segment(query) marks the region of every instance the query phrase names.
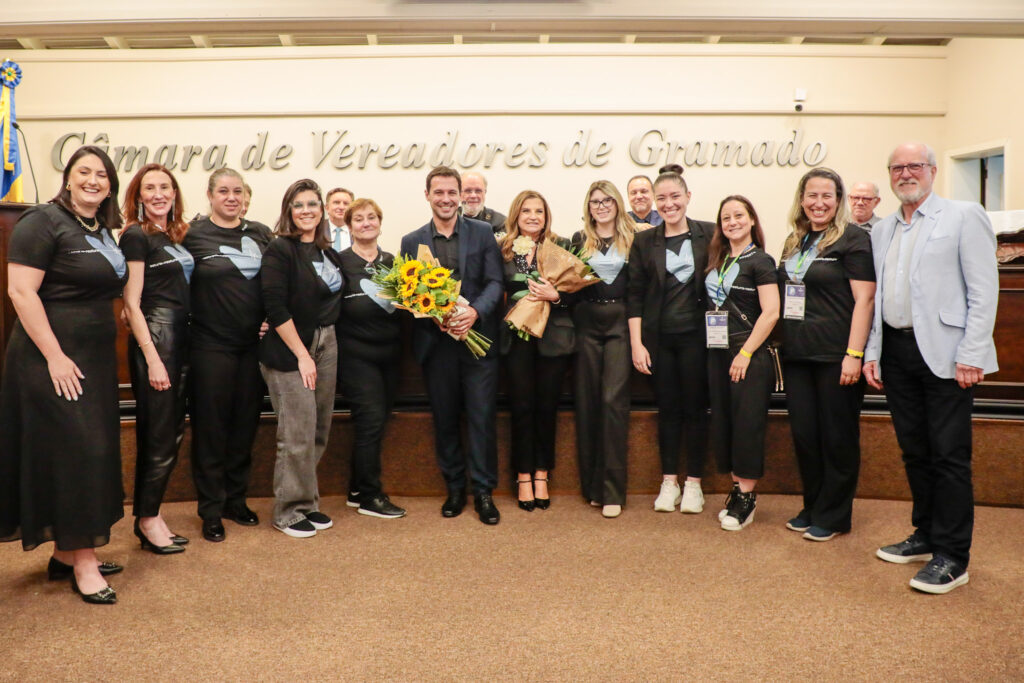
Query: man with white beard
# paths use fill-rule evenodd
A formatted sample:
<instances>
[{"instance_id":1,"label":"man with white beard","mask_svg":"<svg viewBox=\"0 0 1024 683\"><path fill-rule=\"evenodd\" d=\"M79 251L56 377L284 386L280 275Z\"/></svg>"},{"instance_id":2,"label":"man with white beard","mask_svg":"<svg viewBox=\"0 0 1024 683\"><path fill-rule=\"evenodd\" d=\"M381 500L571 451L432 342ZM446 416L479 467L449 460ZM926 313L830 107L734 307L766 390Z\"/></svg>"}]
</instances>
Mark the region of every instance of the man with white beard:
<instances>
[{"instance_id":1,"label":"man with white beard","mask_svg":"<svg viewBox=\"0 0 1024 683\"><path fill-rule=\"evenodd\" d=\"M889 157L890 184L902 207L877 224L871 234L878 290L873 324L865 351L863 374L872 387L885 389L913 500L912 520L915 530L906 540L877 549L878 558L900 564L922 561L929 562L909 583L916 590L940 595L967 583L974 514L971 472L973 386L998 369L993 334L998 299L998 279L995 235L984 209L977 203L943 199L931 192L937 169L934 150L918 142L898 146Z\"/></svg>"}]
</instances>

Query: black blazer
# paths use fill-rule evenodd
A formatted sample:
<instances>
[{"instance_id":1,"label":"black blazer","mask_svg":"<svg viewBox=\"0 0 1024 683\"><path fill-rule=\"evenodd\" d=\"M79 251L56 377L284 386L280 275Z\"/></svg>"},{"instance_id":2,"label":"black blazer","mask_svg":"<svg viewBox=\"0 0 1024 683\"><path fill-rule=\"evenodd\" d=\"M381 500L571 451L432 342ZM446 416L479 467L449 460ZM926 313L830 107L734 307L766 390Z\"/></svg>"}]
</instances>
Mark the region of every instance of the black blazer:
<instances>
[{"instance_id":1,"label":"black blazer","mask_svg":"<svg viewBox=\"0 0 1024 683\"><path fill-rule=\"evenodd\" d=\"M571 305L575 295L562 294L560 304L551 304L550 315L543 336L536 340L540 356L551 357L573 354L576 349L576 340L575 329L571 313ZM505 356L510 350L513 338L517 334L502 320L500 331L500 353ZM506 260L503 264L504 281L509 283L516 272L514 263ZM569 242L560 238L555 238L558 245L568 249ZM505 316L514 304L509 296L505 308Z\"/></svg>"},{"instance_id":2,"label":"black blazer","mask_svg":"<svg viewBox=\"0 0 1024 683\"><path fill-rule=\"evenodd\" d=\"M497 351L500 305L503 296L502 263L500 252L490 225L484 222L459 216L458 221L459 249L459 278L461 282L461 294L478 313L479 318L473 327L493 342L487 356L492 358ZM418 319L414 321L413 342L413 353L418 362L424 363L438 342L449 335L442 332L435 322L429 319ZM416 257L419 244L432 248L432 229L430 222L402 238L400 252L404 256Z\"/></svg>"},{"instance_id":3,"label":"black blazer","mask_svg":"<svg viewBox=\"0 0 1024 683\"><path fill-rule=\"evenodd\" d=\"M258 352L260 362L272 368L284 372L298 370L297 359L276 331L276 327L292 319L304 347L310 345L319 322L319 315L323 297L319 296L321 281L312 264L300 256L299 243L297 239L279 237L272 241L264 254L261 269L261 283L265 310L270 328L267 333L260 341ZM337 252L329 248L324 250L324 258L340 269L340 260ZM332 294L340 299L342 291Z\"/></svg>"},{"instance_id":4,"label":"black blazer","mask_svg":"<svg viewBox=\"0 0 1024 683\"><path fill-rule=\"evenodd\" d=\"M656 364L657 347L666 276L666 246L665 227L663 224L639 233L634 237L629 258L629 279L627 293L627 318L642 318L641 328L642 342L651 356L652 364ZM708 256L708 247L715 228L714 224L687 218L694 258L694 278L697 300L701 309L706 308L706 292L703 284Z\"/></svg>"}]
</instances>

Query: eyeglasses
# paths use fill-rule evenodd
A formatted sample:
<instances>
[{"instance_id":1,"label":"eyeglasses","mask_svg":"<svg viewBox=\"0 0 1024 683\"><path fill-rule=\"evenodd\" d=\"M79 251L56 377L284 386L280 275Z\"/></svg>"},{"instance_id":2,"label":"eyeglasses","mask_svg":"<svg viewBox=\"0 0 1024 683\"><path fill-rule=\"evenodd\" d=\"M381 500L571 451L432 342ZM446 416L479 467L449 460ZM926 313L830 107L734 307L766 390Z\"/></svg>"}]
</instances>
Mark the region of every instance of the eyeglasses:
<instances>
[{"instance_id":1,"label":"eyeglasses","mask_svg":"<svg viewBox=\"0 0 1024 683\"><path fill-rule=\"evenodd\" d=\"M903 174L904 170L908 170L915 175L919 174L926 168L930 167L932 164L924 163L909 163L911 164L891 165L888 168L892 176L899 176Z\"/></svg>"},{"instance_id":2,"label":"eyeglasses","mask_svg":"<svg viewBox=\"0 0 1024 683\"><path fill-rule=\"evenodd\" d=\"M588 204L591 209L606 208L614 205L614 199L611 197L607 197L599 200L597 199L593 199L589 200Z\"/></svg>"},{"instance_id":3,"label":"eyeglasses","mask_svg":"<svg viewBox=\"0 0 1024 683\"><path fill-rule=\"evenodd\" d=\"M870 196L860 196L850 195L849 199L851 203L869 203L874 200L878 199L878 197Z\"/></svg>"},{"instance_id":4,"label":"eyeglasses","mask_svg":"<svg viewBox=\"0 0 1024 683\"><path fill-rule=\"evenodd\" d=\"M297 202L292 202L290 206L292 210L299 211L304 208L314 210L320 208L321 204L319 200L315 200L308 202L304 203L296 201Z\"/></svg>"}]
</instances>

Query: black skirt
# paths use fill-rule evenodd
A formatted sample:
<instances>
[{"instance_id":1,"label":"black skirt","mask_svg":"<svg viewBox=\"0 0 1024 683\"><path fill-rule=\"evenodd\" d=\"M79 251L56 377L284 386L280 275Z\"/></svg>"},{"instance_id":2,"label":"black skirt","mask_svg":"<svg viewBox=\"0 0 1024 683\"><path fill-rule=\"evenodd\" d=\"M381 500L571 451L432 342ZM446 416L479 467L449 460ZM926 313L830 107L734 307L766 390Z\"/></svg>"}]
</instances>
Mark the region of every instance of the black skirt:
<instances>
[{"instance_id":1,"label":"black skirt","mask_svg":"<svg viewBox=\"0 0 1024 683\"><path fill-rule=\"evenodd\" d=\"M124 516L120 453L117 366L115 350L116 329L111 300L92 302L44 303L49 323L64 353L76 363L83 375L83 394L74 402L57 395L49 375L47 362L18 321L15 325L7 349L0 399L0 541L21 540L25 551L54 540L58 549L66 551L102 546L109 542L111 526Z\"/></svg>"}]
</instances>

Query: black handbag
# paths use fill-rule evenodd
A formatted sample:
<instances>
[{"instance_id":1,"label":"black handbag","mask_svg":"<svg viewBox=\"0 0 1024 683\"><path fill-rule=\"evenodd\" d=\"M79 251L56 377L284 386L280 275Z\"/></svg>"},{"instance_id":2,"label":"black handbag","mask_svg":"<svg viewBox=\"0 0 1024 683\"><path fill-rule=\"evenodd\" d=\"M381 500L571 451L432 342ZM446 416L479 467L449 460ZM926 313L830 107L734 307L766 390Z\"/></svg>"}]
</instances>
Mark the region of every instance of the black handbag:
<instances>
[{"instance_id":1,"label":"black handbag","mask_svg":"<svg viewBox=\"0 0 1024 683\"><path fill-rule=\"evenodd\" d=\"M784 380L780 356L780 351L777 343L766 340L763 345L767 350L771 359L775 374L775 391L780 392L784 391ZM754 325L749 319L730 299L726 298L725 303L745 325L752 332Z\"/></svg>"}]
</instances>

